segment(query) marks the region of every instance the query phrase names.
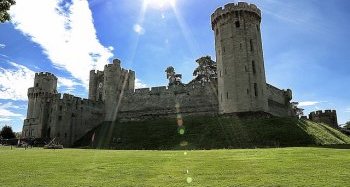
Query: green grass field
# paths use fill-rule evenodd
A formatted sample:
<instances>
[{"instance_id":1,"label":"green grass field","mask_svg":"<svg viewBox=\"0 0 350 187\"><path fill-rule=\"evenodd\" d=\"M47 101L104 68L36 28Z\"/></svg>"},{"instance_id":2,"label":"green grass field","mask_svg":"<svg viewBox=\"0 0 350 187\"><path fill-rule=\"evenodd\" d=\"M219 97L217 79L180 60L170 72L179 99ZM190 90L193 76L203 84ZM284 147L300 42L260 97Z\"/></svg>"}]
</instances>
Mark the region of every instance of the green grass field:
<instances>
[{"instance_id":1,"label":"green grass field","mask_svg":"<svg viewBox=\"0 0 350 187\"><path fill-rule=\"evenodd\" d=\"M301 148L244 149L198 151L128 151L106 150L77 149L47 150L36 148L30 149L16 148L12 150L8 147L0 147L0 186L349 186L350 170L350 149L322 148L313 148L309 147Z\"/></svg>"}]
</instances>

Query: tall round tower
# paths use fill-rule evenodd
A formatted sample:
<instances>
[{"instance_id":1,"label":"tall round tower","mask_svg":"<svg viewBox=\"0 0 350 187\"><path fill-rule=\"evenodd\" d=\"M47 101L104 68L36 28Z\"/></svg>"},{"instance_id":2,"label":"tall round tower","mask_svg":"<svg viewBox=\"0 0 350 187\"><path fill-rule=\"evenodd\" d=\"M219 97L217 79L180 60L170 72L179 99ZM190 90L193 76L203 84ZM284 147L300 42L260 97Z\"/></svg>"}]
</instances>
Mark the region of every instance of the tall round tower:
<instances>
[{"instance_id":1,"label":"tall round tower","mask_svg":"<svg viewBox=\"0 0 350 187\"><path fill-rule=\"evenodd\" d=\"M219 8L212 14L211 18L212 28L215 34L215 44L217 65L218 77L218 89L219 113L228 113L254 111L268 111L268 106L266 88L266 82L263 55L260 27L261 17L261 12L255 5L241 2L237 4L231 3Z\"/></svg>"},{"instance_id":2,"label":"tall round tower","mask_svg":"<svg viewBox=\"0 0 350 187\"><path fill-rule=\"evenodd\" d=\"M28 104L27 117L24 121L23 130L23 135L25 138L32 137L38 138L48 136L46 128L48 124L48 120L49 106L53 95L57 94L57 77L50 73L45 73L41 72L35 74L34 87L28 88Z\"/></svg>"}]
</instances>

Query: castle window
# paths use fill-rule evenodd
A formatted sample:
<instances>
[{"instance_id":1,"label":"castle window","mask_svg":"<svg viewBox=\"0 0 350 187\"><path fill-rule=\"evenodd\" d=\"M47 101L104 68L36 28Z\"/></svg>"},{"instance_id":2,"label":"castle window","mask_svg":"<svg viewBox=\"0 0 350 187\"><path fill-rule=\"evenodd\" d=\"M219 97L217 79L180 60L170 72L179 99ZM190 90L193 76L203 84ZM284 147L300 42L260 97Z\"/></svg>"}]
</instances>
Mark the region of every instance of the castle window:
<instances>
[{"instance_id":1,"label":"castle window","mask_svg":"<svg viewBox=\"0 0 350 187\"><path fill-rule=\"evenodd\" d=\"M62 116L58 116L58 120L61 121L62 120Z\"/></svg>"},{"instance_id":2,"label":"castle window","mask_svg":"<svg viewBox=\"0 0 350 187\"><path fill-rule=\"evenodd\" d=\"M226 97L227 95L227 100L229 98L228 93L227 91Z\"/></svg>"},{"instance_id":3,"label":"castle window","mask_svg":"<svg viewBox=\"0 0 350 187\"><path fill-rule=\"evenodd\" d=\"M248 69L246 65L245 68L245 72L248 72Z\"/></svg>"},{"instance_id":4,"label":"castle window","mask_svg":"<svg viewBox=\"0 0 350 187\"><path fill-rule=\"evenodd\" d=\"M60 137L60 133L57 133L57 137Z\"/></svg>"},{"instance_id":5,"label":"castle window","mask_svg":"<svg viewBox=\"0 0 350 187\"><path fill-rule=\"evenodd\" d=\"M225 69L225 76L227 74L226 67Z\"/></svg>"},{"instance_id":6,"label":"castle window","mask_svg":"<svg viewBox=\"0 0 350 187\"><path fill-rule=\"evenodd\" d=\"M250 41L250 49L253 53L254 49L253 44L253 40L251 38Z\"/></svg>"},{"instance_id":7,"label":"castle window","mask_svg":"<svg viewBox=\"0 0 350 187\"><path fill-rule=\"evenodd\" d=\"M258 96L258 92L257 83L254 83L254 91L256 98Z\"/></svg>"},{"instance_id":8,"label":"castle window","mask_svg":"<svg viewBox=\"0 0 350 187\"><path fill-rule=\"evenodd\" d=\"M255 61L252 61L252 66L253 74L256 74L256 70Z\"/></svg>"},{"instance_id":9,"label":"castle window","mask_svg":"<svg viewBox=\"0 0 350 187\"><path fill-rule=\"evenodd\" d=\"M38 87L39 85L40 84L36 83L35 87Z\"/></svg>"},{"instance_id":10,"label":"castle window","mask_svg":"<svg viewBox=\"0 0 350 187\"><path fill-rule=\"evenodd\" d=\"M59 111L62 111L62 106L59 106Z\"/></svg>"},{"instance_id":11,"label":"castle window","mask_svg":"<svg viewBox=\"0 0 350 187\"><path fill-rule=\"evenodd\" d=\"M237 21L235 23L236 28L239 28L240 27L240 23L241 22Z\"/></svg>"},{"instance_id":12,"label":"castle window","mask_svg":"<svg viewBox=\"0 0 350 187\"><path fill-rule=\"evenodd\" d=\"M67 133L65 133L64 137L65 135L65 139L67 137Z\"/></svg>"},{"instance_id":13,"label":"castle window","mask_svg":"<svg viewBox=\"0 0 350 187\"><path fill-rule=\"evenodd\" d=\"M260 29L259 25L256 25L258 33L259 31L260 33Z\"/></svg>"},{"instance_id":14,"label":"castle window","mask_svg":"<svg viewBox=\"0 0 350 187\"><path fill-rule=\"evenodd\" d=\"M222 75L221 70L219 72L221 78Z\"/></svg>"},{"instance_id":15,"label":"castle window","mask_svg":"<svg viewBox=\"0 0 350 187\"><path fill-rule=\"evenodd\" d=\"M247 95L249 95L249 89L247 89Z\"/></svg>"},{"instance_id":16,"label":"castle window","mask_svg":"<svg viewBox=\"0 0 350 187\"><path fill-rule=\"evenodd\" d=\"M216 35L220 34L219 33L219 30L217 28L216 30Z\"/></svg>"}]
</instances>

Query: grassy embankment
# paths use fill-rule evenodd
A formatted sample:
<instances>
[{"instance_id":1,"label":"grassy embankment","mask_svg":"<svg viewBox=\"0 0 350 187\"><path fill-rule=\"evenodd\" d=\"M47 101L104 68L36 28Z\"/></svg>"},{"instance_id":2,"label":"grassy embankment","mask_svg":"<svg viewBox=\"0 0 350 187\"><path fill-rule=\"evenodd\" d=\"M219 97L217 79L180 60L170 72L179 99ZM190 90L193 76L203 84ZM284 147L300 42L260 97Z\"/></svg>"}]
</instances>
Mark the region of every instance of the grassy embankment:
<instances>
[{"instance_id":1,"label":"grassy embankment","mask_svg":"<svg viewBox=\"0 0 350 187\"><path fill-rule=\"evenodd\" d=\"M281 118L255 119L244 117L234 117L187 117L182 120L184 129L183 134L179 133L180 129L176 119L160 119L149 121L138 122L116 123L113 125L106 123L91 131L82 139L76 143L76 147L91 146L91 136L95 132L95 138L94 147L102 148L121 149L149 149L154 150L205 149L240 148L273 147L310 146L319 145L342 144L350 144L350 137L326 125L292 118Z\"/></svg>"}]
</instances>

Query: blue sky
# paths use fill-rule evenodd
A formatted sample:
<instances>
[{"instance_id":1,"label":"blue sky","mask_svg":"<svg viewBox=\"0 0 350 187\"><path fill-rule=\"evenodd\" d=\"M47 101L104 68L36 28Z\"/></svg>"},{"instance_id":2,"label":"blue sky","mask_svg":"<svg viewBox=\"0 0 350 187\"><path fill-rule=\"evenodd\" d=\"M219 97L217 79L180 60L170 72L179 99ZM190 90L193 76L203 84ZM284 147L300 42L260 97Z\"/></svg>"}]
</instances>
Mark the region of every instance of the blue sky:
<instances>
[{"instance_id":1,"label":"blue sky","mask_svg":"<svg viewBox=\"0 0 350 187\"><path fill-rule=\"evenodd\" d=\"M121 59L123 68L135 69L138 87L167 85L164 69L172 64L176 71L183 74L183 83L192 79L192 73L196 65L194 60L208 54L215 60L214 39L210 22L210 15L218 7L233 1L222 0L70 0L17 0L17 4L11 8L12 22L0 24L0 126L7 124L12 125L15 131L20 131L26 114L27 102L26 90L33 85L34 72L50 71L59 77L59 92L70 93L86 98L89 69L100 69L113 58ZM323 1L315 0L252 0L247 2L256 4L263 12L262 33L267 82L283 89L289 88L293 90L294 101L299 101L307 113L314 110L337 109L339 123L344 123L350 120L350 73L349 53L350 33L349 17L350 1L344 0Z\"/></svg>"}]
</instances>

